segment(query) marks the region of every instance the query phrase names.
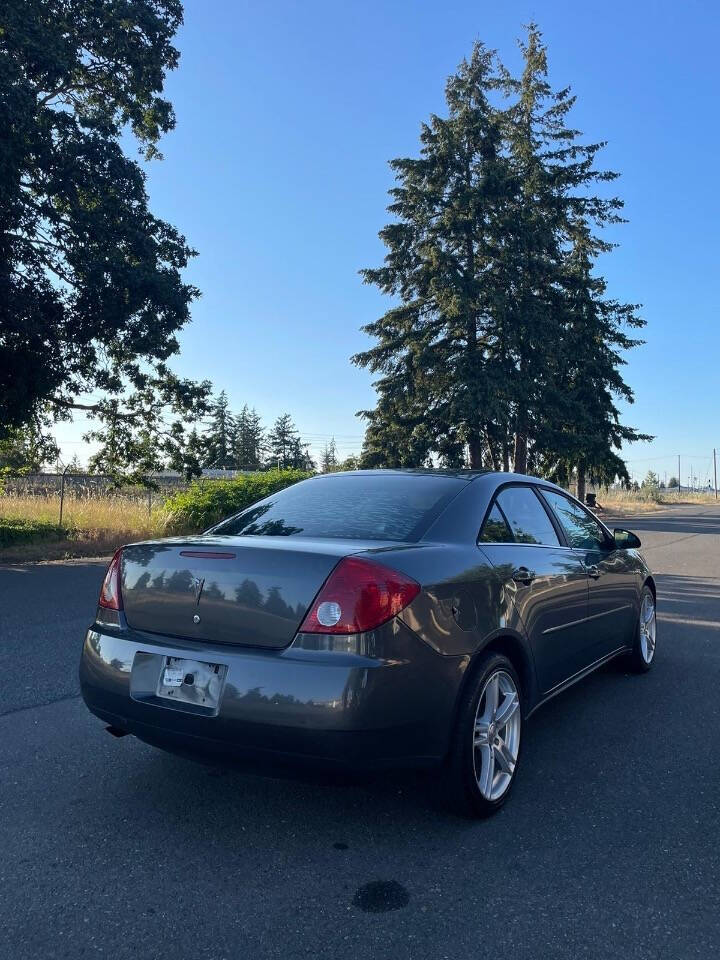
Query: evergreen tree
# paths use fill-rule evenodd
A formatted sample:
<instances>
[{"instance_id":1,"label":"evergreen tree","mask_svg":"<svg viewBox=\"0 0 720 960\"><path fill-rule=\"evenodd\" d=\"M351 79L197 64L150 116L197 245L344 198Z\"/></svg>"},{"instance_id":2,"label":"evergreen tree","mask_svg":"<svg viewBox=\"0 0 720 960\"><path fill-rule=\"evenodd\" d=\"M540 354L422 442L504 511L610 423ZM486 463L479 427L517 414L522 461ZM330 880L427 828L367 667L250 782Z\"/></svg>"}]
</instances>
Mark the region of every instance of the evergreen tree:
<instances>
[{"instance_id":1,"label":"evergreen tree","mask_svg":"<svg viewBox=\"0 0 720 960\"><path fill-rule=\"evenodd\" d=\"M595 168L595 158L603 143L584 144L566 121L575 101L568 87L554 92L547 79L547 52L537 25L530 23L526 42L521 45L524 63L523 75L515 81L505 72L506 91L517 98L507 112L508 149L517 184L508 205L506 231L510 267L505 276L506 287L515 294L509 297L509 339L513 358L514 470L527 473L533 446L537 458L575 456L579 495L584 496L586 470L603 480L625 475L625 467L615 452L623 440L650 439L620 425L613 394L631 402L634 397L617 370L622 361L616 348L627 349L641 342L627 337L622 328L644 326L634 306L604 299L606 282L592 273L597 255L609 251L612 245L593 235L593 229L620 222L622 203L617 197L603 198L592 193L594 185L614 181L618 174ZM575 450L568 449L568 435L575 437ZM568 393L569 381L576 389Z\"/></svg>"},{"instance_id":2,"label":"evergreen tree","mask_svg":"<svg viewBox=\"0 0 720 960\"><path fill-rule=\"evenodd\" d=\"M289 465L293 468L310 472L316 470L316 465L309 451L309 445L301 441L299 437L292 442L291 451L291 461Z\"/></svg>"},{"instance_id":3,"label":"evergreen tree","mask_svg":"<svg viewBox=\"0 0 720 960\"><path fill-rule=\"evenodd\" d=\"M605 280L593 272L595 257L611 248L607 242L592 236L587 221L581 218L574 223L572 245L566 255L563 280L565 289L562 338L557 342L554 354L554 379L558 386L553 392L535 444L544 452L544 473L563 483L569 483L574 470L578 497L584 500L587 475L595 482L611 483L616 479L629 479L625 465L617 453L623 442L652 439L622 424L615 402L616 396L632 404L633 394L620 375L619 367L624 363L620 351L629 349L640 342L627 336L624 329L642 326L634 305L621 303L607 297Z\"/></svg>"},{"instance_id":4,"label":"evergreen tree","mask_svg":"<svg viewBox=\"0 0 720 960\"><path fill-rule=\"evenodd\" d=\"M210 408L210 425L205 435L205 464L206 468L223 469L233 469L233 460L231 446L233 427L233 421L226 392L222 390Z\"/></svg>"},{"instance_id":5,"label":"evergreen tree","mask_svg":"<svg viewBox=\"0 0 720 960\"><path fill-rule=\"evenodd\" d=\"M332 472L338 469L337 451L334 438L331 438L330 442L325 444L321 458L320 465L320 472L325 473Z\"/></svg>"},{"instance_id":6,"label":"evergreen tree","mask_svg":"<svg viewBox=\"0 0 720 960\"><path fill-rule=\"evenodd\" d=\"M594 166L600 143L585 145L566 121L574 101L568 89L553 91L548 82L546 51L538 28L531 23L523 48L524 70L515 80L480 43L446 87L447 118L434 117L422 127L420 158L392 161L397 181L389 208L395 219L380 235L387 247L384 267L363 271L363 278L400 302L363 330L376 338L376 346L352 359L377 374L378 407L360 414L368 420L363 465L421 464L436 455L442 464L523 471L544 468L623 476L624 466L615 452L623 440L645 438L621 424L613 398L633 399L619 372L622 351L639 343L622 333L625 326L642 326L634 307L606 299L604 281L594 275L595 258L611 248L592 234L597 228L619 221L620 200L596 196L591 188L616 176Z\"/></svg>"},{"instance_id":7,"label":"evergreen tree","mask_svg":"<svg viewBox=\"0 0 720 960\"><path fill-rule=\"evenodd\" d=\"M295 466L295 460L297 456L300 442L298 432L290 415L287 413L277 418L267 438L268 461L267 465L272 468L277 467L283 469Z\"/></svg>"},{"instance_id":8,"label":"evergreen tree","mask_svg":"<svg viewBox=\"0 0 720 960\"><path fill-rule=\"evenodd\" d=\"M396 219L379 233L388 249L383 267L361 271L365 280L401 302L363 330L378 339L377 345L352 359L382 376L375 384L380 397L376 411L363 413L369 422L364 464L383 457L385 439L390 440L385 463L422 463L439 443L456 449L468 444L471 466L482 465L485 423L499 412L494 370L489 363L494 345L493 323L502 291L495 282L492 268L499 258L498 237L501 231L501 204L510 170L507 159L501 156L503 115L490 104L489 96L502 85L493 54L477 43L469 61L463 61L457 74L447 82L448 118L434 116L421 129L421 158L402 158L390 162L397 179L389 209Z\"/></svg>"},{"instance_id":9,"label":"evergreen tree","mask_svg":"<svg viewBox=\"0 0 720 960\"><path fill-rule=\"evenodd\" d=\"M260 417L254 408L250 409L245 404L239 415L235 418L232 442L232 458L235 468L242 470L260 470L263 465L264 441L264 431Z\"/></svg>"}]
</instances>

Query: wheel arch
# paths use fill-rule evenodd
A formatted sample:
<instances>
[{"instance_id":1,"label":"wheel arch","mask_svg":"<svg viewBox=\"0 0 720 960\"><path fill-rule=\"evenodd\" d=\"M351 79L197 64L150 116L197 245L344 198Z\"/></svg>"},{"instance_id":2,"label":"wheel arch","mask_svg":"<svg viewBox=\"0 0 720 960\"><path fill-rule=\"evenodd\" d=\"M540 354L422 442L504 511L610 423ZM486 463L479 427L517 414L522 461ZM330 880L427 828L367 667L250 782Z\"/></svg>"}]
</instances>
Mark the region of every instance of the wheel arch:
<instances>
[{"instance_id":1,"label":"wheel arch","mask_svg":"<svg viewBox=\"0 0 720 960\"><path fill-rule=\"evenodd\" d=\"M655 580L651 574L648 574L643 584L643 589L645 586L649 586L653 594L655 601L657 601L657 592Z\"/></svg>"},{"instance_id":2,"label":"wheel arch","mask_svg":"<svg viewBox=\"0 0 720 960\"><path fill-rule=\"evenodd\" d=\"M508 632L503 632L494 637L480 648L471 661L471 667L478 663L483 654L490 652L494 652L504 655L510 660L519 676L522 687L522 693L526 708L534 701L536 690L536 681L534 665L531 654L525 642L516 634Z\"/></svg>"},{"instance_id":3,"label":"wheel arch","mask_svg":"<svg viewBox=\"0 0 720 960\"><path fill-rule=\"evenodd\" d=\"M534 663L528 644L523 637L508 629L497 632L482 643L472 655L464 672L463 678L457 693L450 734L451 738L456 727L461 704L469 684L477 673L480 663L486 653L497 653L506 656L515 669L520 680L525 716L529 713L537 701L537 684Z\"/></svg>"}]
</instances>

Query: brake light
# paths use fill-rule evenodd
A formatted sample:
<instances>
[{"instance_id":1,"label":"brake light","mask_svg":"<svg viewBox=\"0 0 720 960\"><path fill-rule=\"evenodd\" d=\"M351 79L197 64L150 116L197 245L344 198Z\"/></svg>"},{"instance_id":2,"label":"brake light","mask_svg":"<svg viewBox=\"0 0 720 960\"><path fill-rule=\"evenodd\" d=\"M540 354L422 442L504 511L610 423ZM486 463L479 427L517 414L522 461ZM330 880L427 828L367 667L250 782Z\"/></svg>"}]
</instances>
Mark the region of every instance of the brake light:
<instances>
[{"instance_id":1,"label":"brake light","mask_svg":"<svg viewBox=\"0 0 720 960\"><path fill-rule=\"evenodd\" d=\"M107 569L100 593L99 602L99 606L109 609L119 610L123 609L120 579L120 566L122 549L118 549L114 555Z\"/></svg>"},{"instance_id":2,"label":"brake light","mask_svg":"<svg viewBox=\"0 0 720 960\"><path fill-rule=\"evenodd\" d=\"M300 627L300 633L353 634L371 630L381 625L402 611L420 593L420 586L416 581L397 571L375 562L356 557L346 557L340 561L329 576Z\"/></svg>"}]
</instances>

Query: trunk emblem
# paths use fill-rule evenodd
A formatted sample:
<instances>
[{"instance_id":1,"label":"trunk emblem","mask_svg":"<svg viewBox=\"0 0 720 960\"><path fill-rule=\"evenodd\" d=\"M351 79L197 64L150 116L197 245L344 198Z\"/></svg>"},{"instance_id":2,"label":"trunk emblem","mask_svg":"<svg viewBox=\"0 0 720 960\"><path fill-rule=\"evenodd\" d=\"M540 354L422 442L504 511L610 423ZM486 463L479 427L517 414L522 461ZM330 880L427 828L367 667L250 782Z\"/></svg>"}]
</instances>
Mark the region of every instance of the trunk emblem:
<instances>
[{"instance_id":1,"label":"trunk emblem","mask_svg":"<svg viewBox=\"0 0 720 960\"><path fill-rule=\"evenodd\" d=\"M196 615L193 616L193 623L195 624L199 624L200 622L200 616L196 614Z\"/></svg>"},{"instance_id":2,"label":"trunk emblem","mask_svg":"<svg viewBox=\"0 0 720 960\"><path fill-rule=\"evenodd\" d=\"M195 596L196 601L196 605L199 603L204 585L204 578L193 577L191 578L190 587L193 591Z\"/></svg>"}]
</instances>

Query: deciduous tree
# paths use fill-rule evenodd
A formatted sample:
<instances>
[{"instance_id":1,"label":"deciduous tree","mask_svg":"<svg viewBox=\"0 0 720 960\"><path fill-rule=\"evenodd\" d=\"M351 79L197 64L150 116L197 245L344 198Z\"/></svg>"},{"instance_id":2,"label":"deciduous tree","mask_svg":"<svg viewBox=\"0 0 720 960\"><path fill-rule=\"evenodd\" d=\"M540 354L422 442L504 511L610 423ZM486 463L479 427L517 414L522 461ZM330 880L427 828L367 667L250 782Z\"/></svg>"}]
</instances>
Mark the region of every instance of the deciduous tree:
<instances>
[{"instance_id":1,"label":"deciduous tree","mask_svg":"<svg viewBox=\"0 0 720 960\"><path fill-rule=\"evenodd\" d=\"M0 11L0 353L0 437L47 409L62 418L79 409L137 425L160 400L197 414L208 389L195 389L170 373L165 363L179 350L177 334L190 319L189 307L198 292L181 274L193 252L177 229L149 210L143 165L123 152L123 138L133 136L146 160L158 157L157 142L174 124L173 109L162 95L166 72L178 66L178 52L171 42L182 20L181 0L5 0Z\"/></svg>"}]
</instances>

